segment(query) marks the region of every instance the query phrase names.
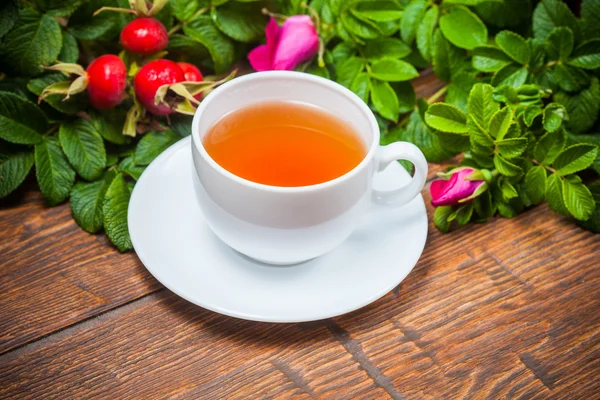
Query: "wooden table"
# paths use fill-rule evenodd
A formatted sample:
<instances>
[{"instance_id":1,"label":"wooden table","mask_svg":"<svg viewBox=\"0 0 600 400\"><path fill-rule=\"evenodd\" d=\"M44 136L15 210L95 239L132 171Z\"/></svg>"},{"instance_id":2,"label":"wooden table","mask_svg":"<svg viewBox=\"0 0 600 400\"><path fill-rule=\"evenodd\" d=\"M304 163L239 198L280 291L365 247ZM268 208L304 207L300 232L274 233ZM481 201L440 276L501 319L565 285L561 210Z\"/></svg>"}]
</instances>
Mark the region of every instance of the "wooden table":
<instances>
[{"instance_id":1,"label":"wooden table","mask_svg":"<svg viewBox=\"0 0 600 400\"><path fill-rule=\"evenodd\" d=\"M540 206L511 220L497 219L481 226L473 224L447 235L440 234L431 223L425 252L411 274L389 294L369 306L344 316L319 322L299 324L271 324L243 321L212 313L180 299L153 279L133 253L118 254L103 235L87 235L74 224L67 204L48 209L31 184L0 203L0 398L53 399L81 398L202 399L272 398L379 399L479 399L522 398L599 399L600 391L600 238ZM419 95L430 95L440 86L430 74L416 81ZM441 167L432 165L432 174Z\"/></svg>"}]
</instances>

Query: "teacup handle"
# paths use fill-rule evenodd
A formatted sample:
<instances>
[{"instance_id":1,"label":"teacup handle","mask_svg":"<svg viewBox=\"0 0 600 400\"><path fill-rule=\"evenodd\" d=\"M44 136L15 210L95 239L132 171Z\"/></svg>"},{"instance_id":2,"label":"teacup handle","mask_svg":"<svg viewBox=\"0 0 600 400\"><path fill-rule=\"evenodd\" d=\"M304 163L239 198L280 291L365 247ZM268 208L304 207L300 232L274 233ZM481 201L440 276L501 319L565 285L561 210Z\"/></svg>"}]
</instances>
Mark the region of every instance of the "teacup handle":
<instances>
[{"instance_id":1,"label":"teacup handle","mask_svg":"<svg viewBox=\"0 0 600 400\"><path fill-rule=\"evenodd\" d=\"M415 168L415 172L409 184L397 189L388 191L373 190L372 198L374 202L379 204L397 207L402 206L414 199L422 190L426 182L428 170L428 164L423 154L417 146L407 142L397 142L384 146L380 146L375 156L377 172L383 171L393 162L400 160L407 160L413 163Z\"/></svg>"}]
</instances>

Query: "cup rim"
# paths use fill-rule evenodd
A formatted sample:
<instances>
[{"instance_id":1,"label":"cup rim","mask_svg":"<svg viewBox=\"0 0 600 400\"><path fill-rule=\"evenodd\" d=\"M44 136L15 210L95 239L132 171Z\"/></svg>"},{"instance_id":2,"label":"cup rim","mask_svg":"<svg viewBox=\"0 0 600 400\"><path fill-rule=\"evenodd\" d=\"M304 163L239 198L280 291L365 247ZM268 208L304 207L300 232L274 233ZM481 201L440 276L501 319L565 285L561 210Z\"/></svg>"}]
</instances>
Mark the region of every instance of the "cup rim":
<instances>
[{"instance_id":1,"label":"cup rim","mask_svg":"<svg viewBox=\"0 0 600 400\"><path fill-rule=\"evenodd\" d=\"M360 97L342 85L328 79L306 73L294 71L264 71L243 75L221 85L207 95L200 104L194 115L192 123L192 144L207 163L217 172L231 180L247 187L264 191L282 193L300 193L314 191L329 188L349 179L358 174L369 164L379 146L380 132L377 121L373 113ZM331 180L317 184L302 186L276 186L259 183L243 178L227 170L216 162L208 153L204 147L199 137L199 127L200 119L208 105L222 93L238 85L242 85L250 81L269 80L273 78L284 78L290 80L309 81L323 85L347 98L360 108L369 123L372 133L372 141L366 154L360 163L347 173Z\"/></svg>"}]
</instances>

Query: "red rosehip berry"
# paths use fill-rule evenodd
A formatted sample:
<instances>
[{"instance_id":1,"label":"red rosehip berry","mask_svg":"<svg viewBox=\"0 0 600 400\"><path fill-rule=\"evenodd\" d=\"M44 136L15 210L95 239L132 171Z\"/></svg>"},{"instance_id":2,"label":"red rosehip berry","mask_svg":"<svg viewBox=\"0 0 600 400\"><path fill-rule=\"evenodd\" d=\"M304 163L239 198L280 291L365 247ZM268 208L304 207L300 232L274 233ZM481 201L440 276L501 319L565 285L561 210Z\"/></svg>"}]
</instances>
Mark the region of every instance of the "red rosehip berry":
<instances>
[{"instance_id":1,"label":"red rosehip berry","mask_svg":"<svg viewBox=\"0 0 600 400\"><path fill-rule=\"evenodd\" d=\"M107 109L114 107L121 102L127 83L126 77L127 75L126 66L118 56L109 54L98 57L90 63L86 70L88 82L87 83L87 92L91 105L95 108L100 110Z\"/></svg>"},{"instance_id":2,"label":"red rosehip berry","mask_svg":"<svg viewBox=\"0 0 600 400\"><path fill-rule=\"evenodd\" d=\"M120 43L125 49L133 53L141 55L149 55L160 51L166 48L168 44L168 34L166 29L161 22L154 18L143 17L135 19L126 25L122 31L120 37Z\"/></svg>"},{"instance_id":3,"label":"red rosehip berry","mask_svg":"<svg viewBox=\"0 0 600 400\"><path fill-rule=\"evenodd\" d=\"M156 115L167 115L175 112L170 108L163 104L155 105L154 101L157 90L163 85L185 81L185 77L183 72L179 65L175 62L170 60L160 59L151 62L145 65L139 70L134 79L134 87L137 99L148 111Z\"/></svg>"}]
</instances>

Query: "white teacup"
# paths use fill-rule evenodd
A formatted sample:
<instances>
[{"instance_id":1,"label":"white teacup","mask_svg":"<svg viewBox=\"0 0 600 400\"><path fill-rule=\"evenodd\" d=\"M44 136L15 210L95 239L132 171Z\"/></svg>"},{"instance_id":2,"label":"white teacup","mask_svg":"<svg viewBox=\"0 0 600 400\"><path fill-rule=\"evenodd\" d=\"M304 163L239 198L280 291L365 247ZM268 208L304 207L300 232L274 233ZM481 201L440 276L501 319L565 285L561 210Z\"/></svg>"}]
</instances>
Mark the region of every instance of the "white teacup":
<instances>
[{"instance_id":1,"label":"white teacup","mask_svg":"<svg viewBox=\"0 0 600 400\"><path fill-rule=\"evenodd\" d=\"M326 79L300 72L272 71L246 75L223 84L207 96L196 111L192 125L192 152L195 170L201 185L195 180L195 188L201 208L209 226L221 240L240 253L262 262L272 264L292 264L306 261L324 254L341 244L355 229L368 205L373 202L386 206L402 206L416 197L425 184L428 166L422 152L411 143L399 142L384 146L379 146L380 134L375 117L366 104L355 94L341 85ZM214 161L203 147L202 138L221 117L234 110L257 103L276 100L301 102L317 106L350 123L363 140L368 151L361 163L348 173L325 183L301 187L278 187L255 183L230 173ZM415 174L409 184L396 190L383 192L372 189L373 176L397 160L408 160L415 165Z\"/></svg>"}]
</instances>

